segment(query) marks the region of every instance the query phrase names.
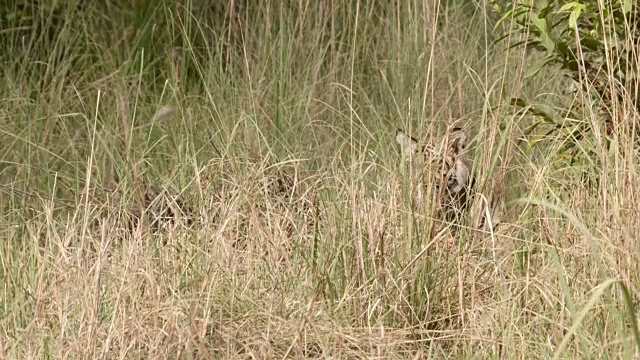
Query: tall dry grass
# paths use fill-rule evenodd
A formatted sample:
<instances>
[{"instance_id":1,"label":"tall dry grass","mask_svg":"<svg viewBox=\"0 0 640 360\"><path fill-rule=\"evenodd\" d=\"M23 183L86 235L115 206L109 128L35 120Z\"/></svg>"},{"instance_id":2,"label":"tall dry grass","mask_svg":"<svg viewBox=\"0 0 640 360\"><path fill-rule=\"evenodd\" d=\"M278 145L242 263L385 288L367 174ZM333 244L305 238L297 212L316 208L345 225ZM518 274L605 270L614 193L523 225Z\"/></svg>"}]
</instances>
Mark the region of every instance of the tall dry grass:
<instances>
[{"instance_id":1,"label":"tall dry grass","mask_svg":"<svg viewBox=\"0 0 640 360\"><path fill-rule=\"evenodd\" d=\"M599 155L578 165L563 162L553 141L534 147L523 131L534 119L513 114L505 100L515 96L539 97L541 102L563 101L564 82L550 73L547 81L527 82L522 79L532 58L495 44L489 17L483 7L449 3L264 2L217 27L202 17L199 3L138 4L138 11L87 5L81 9L63 7L48 37L4 28L0 121L0 234L1 287L0 352L6 358L396 358L634 358L637 347L630 330L637 319L628 312L637 301L638 280L636 140L622 132L606 148L594 130L581 144ZM431 211L411 211L409 191L392 134L399 126L422 138L436 136L457 118L476 139L471 152L482 195L503 197L506 202L501 227L491 234L478 234L466 220L430 239ZM157 219L156 205L164 202L176 210L172 219ZM173 117L153 117L166 103L178 107Z\"/></svg>"}]
</instances>

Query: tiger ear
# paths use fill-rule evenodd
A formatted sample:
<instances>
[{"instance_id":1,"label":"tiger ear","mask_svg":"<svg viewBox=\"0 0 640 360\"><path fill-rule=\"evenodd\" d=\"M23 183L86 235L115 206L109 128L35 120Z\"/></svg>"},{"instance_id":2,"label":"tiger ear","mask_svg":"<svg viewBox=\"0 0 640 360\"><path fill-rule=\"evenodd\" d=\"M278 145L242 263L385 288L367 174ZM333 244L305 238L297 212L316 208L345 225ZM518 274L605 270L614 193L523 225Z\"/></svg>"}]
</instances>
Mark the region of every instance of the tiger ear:
<instances>
[{"instance_id":1,"label":"tiger ear","mask_svg":"<svg viewBox=\"0 0 640 360\"><path fill-rule=\"evenodd\" d=\"M454 154L458 155L464 152L468 144L468 140L467 136L461 128L455 127L457 128L452 129L450 135L450 143L449 147L453 150Z\"/></svg>"},{"instance_id":2,"label":"tiger ear","mask_svg":"<svg viewBox=\"0 0 640 360\"><path fill-rule=\"evenodd\" d=\"M399 144L401 149L401 153L405 156L414 154L418 150L418 145L417 140L410 136L404 133L401 129L397 129L395 138L397 143Z\"/></svg>"}]
</instances>

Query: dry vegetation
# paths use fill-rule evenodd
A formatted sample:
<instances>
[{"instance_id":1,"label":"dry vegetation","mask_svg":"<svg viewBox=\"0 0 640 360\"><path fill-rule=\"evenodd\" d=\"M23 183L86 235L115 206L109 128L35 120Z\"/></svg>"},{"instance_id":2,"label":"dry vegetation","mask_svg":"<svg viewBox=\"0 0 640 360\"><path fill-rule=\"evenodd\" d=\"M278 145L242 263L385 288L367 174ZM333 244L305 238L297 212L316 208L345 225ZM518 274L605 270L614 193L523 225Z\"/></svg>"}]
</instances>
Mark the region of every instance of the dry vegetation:
<instances>
[{"instance_id":1,"label":"dry vegetation","mask_svg":"<svg viewBox=\"0 0 640 360\"><path fill-rule=\"evenodd\" d=\"M552 71L536 82L523 80L532 56L493 43L492 17L481 7L412 2L263 2L254 9L208 9L167 2L139 4L135 11L112 7L60 7L46 22L3 28L0 102L0 355L7 359L76 358L179 359L202 358L497 358L638 358L635 307L639 298L638 145L633 130L605 136L597 120L598 110L584 109L589 130L578 144L595 156L573 164L557 153L563 144L543 136L545 129L524 133L536 119L514 113L507 100L518 96L549 104L580 100L580 94L564 96L567 84ZM506 201L501 226L489 233L476 232L468 218L430 237L433 210L412 211L410 191L392 135L398 126L422 138L437 136L458 118L474 140L470 152L478 184L476 201L498 195ZM177 106L174 114L153 116L165 103ZM619 116L634 125L639 115L631 110Z\"/></svg>"}]
</instances>

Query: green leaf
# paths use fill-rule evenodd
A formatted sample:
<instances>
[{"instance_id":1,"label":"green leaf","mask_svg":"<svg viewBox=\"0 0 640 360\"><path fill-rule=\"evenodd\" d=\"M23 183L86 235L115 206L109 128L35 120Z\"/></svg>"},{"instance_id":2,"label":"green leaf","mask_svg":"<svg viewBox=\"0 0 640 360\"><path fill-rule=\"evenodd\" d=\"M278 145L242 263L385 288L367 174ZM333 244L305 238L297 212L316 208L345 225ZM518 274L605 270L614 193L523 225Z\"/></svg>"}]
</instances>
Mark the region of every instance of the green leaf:
<instances>
[{"instance_id":1,"label":"green leaf","mask_svg":"<svg viewBox=\"0 0 640 360\"><path fill-rule=\"evenodd\" d=\"M539 48L541 47L541 43L539 41L533 40L526 40L518 42L517 42L513 44L508 47L510 49L514 49L523 46L523 45L527 47Z\"/></svg>"},{"instance_id":2,"label":"green leaf","mask_svg":"<svg viewBox=\"0 0 640 360\"><path fill-rule=\"evenodd\" d=\"M549 106L542 104L535 104L530 107L530 112L535 115L543 119L549 123L555 123L553 110Z\"/></svg>"},{"instance_id":3,"label":"green leaf","mask_svg":"<svg viewBox=\"0 0 640 360\"><path fill-rule=\"evenodd\" d=\"M526 79L533 77L538 74L540 70L548 64L554 61L554 58L545 58L534 63L525 74L524 77Z\"/></svg>"},{"instance_id":4,"label":"green leaf","mask_svg":"<svg viewBox=\"0 0 640 360\"><path fill-rule=\"evenodd\" d=\"M523 134L527 136L531 135L539 126L545 124L541 121L536 121L528 127L523 130Z\"/></svg>"},{"instance_id":5,"label":"green leaf","mask_svg":"<svg viewBox=\"0 0 640 360\"><path fill-rule=\"evenodd\" d=\"M577 2L571 2L562 6L559 10L559 12L562 12L573 11L577 8L581 8L579 9L581 10L585 9L585 5L582 4Z\"/></svg>"},{"instance_id":6,"label":"green leaf","mask_svg":"<svg viewBox=\"0 0 640 360\"><path fill-rule=\"evenodd\" d=\"M581 13L586 7L585 5L577 2L572 2L566 4L560 8L559 12L565 12L570 11L569 22L569 27L574 30L577 29L577 21L580 17Z\"/></svg>"},{"instance_id":7,"label":"green leaf","mask_svg":"<svg viewBox=\"0 0 640 360\"><path fill-rule=\"evenodd\" d=\"M547 56L551 56L555 49L555 44L549 33L549 29L548 29L546 20L538 17L534 15L531 19L532 22L537 29L539 33L539 39L544 47L547 51Z\"/></svg>"},{"instance_id":8,"label":"green leaf","mask_svg":"<svg viewBox=\"0 0 640 360\"><path fill-rule=\"evenodd\" d=\"M496 29L505 21L510 18L511 18L514 13L515 9L511 9L513 10L508 11L498 20L494 26L494 30L498 30Z\"/></svg>"},{"instance_id":9,"label":"green leaf","mask_svg":"<svg viewBox=\"0 0 640 360\"><path fill-rule=\"evenodd\" d=\"M499 19L494 27L494 31L504 22L508 19L513 19L518 24L523 27L530 15L530 9L531 9L530 5L520 5L515 7L508 11Z\"/></svg>"},{"instance_id":10,"label":"green leaf","mask_svg":"<svg viewBox=\"0 0 640 360\"><path fill-rule=\"evenodd\" d=\"M601 46L602 45L600 41L595 39L591 37L585 37L581 39L581 45L585 48L591 51L598 51L598 50Z\"/></svg>"},{"instance_id":11,"label":"green leaf","mask_svg":"<svg viewBox=\"0 0 640 360\"><path fill-rule=\"evenodd\" d=\"M577 15L576 12L572 12L570 15L569 20L569 27L574 30L577 29L577 20L579 16L579 12Z\"/></svg>"}]
</instances>

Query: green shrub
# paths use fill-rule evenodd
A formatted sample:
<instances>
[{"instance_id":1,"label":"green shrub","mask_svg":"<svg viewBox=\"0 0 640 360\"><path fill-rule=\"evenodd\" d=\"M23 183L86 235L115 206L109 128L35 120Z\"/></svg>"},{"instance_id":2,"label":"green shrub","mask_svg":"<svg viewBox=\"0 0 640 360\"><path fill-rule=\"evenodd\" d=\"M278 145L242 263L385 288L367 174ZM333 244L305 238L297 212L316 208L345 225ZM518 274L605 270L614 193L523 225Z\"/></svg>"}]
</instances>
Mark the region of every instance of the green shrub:
<instances>
[{"instance_id":1,"label":"green shrub","mask_svg":"<svg viewBox=\"0 0 640 360\"><path fill-rule=\"evenodd\" d=\"M527 78L537 77L542 69L551 70L570 80L572 92L581 94L555 109L542 104L532 104L521 98L512 99L512 105L541 119L530 130L541 124L552 125L547 135L563 135L568 148L575 148L576 142L596 129L603 129L607 135L622 134L637 127L627 120L634 117L625 115L639 111L638 93L639 83L638 74L639 66L637 49L640 44L639 7L629 0L603 2L592 0L585 0L569 2L520 0L512 1L499 1L493 0L494 10L502 16L496 25L496 29L511 24L499 41L516 39L509 48L522 47L543 54L542 58L531 66L526 73ZM596 113L600 126L596 127L588 121L581 121Z\"/></svg>"}]
</instances>

